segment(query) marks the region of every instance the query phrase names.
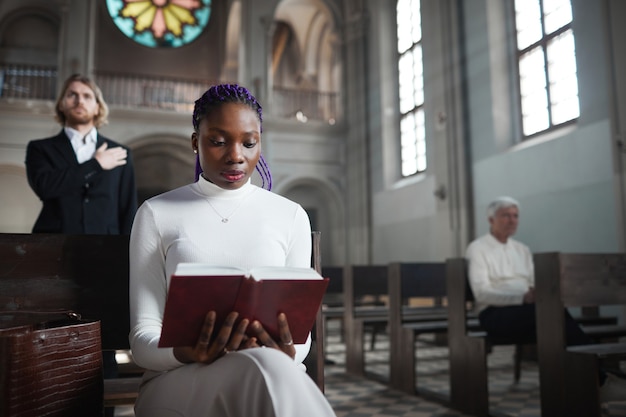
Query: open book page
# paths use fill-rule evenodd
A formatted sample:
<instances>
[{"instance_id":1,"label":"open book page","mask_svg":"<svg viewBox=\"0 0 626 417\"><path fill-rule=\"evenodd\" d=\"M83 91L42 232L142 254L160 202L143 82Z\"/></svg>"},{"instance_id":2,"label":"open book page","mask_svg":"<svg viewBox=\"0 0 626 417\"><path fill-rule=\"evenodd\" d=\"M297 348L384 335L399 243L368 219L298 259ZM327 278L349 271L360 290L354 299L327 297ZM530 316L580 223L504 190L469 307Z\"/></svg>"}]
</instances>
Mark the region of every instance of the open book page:
<instances>
[{"instance_id":1,"label":"open book page","mask_svg":"<svg viewBox=\"0 0 626 417\"><path fill-rule=\"evenodd\" d=\"M258 281L264 280L283 279L299 279L303 280L312 279L322 279L321 275L311 268L285 267L256 267L249 270L249 275Z\"/></svg>"},{"instance_id":2,"label":"open book page","mask_svg":"<svg viewBox=\"0 0 626 417\"><path fill-rule=\"evenodd\" d=\"M223 276L236 275L238 276L243 275L247 275L247 271L242 268L227 266L222 266L204 263L179 263L176 268L174 275L183 276L214 276L218 275Z\"/></svg>"},{"instance_id":3,"label":"open book page","mask_svg":"<svg viewBox=\"0 0 626 417\"><path fill-rule=\"evenodd\" d=\"M322 279L322 276L312 268L291 267L279 266L269 266L255 267L249 270L246 270L242 268L201 263L179 263L175 271L174 275L197 276L218 276L239 275L252 276L256 281L274 279Z\"/></svg>"}]
</instances>

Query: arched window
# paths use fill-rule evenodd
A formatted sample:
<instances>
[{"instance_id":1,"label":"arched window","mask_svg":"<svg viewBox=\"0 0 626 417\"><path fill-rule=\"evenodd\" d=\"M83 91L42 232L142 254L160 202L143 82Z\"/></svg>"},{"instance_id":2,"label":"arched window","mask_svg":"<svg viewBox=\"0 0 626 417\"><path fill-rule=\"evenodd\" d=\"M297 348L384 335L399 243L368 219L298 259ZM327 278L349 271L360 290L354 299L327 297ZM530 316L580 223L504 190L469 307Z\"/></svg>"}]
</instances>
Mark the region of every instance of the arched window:
<instances>
[{"instance_id":1,"label":"arched window","mask_svg":"<svg viewBox=\"0 0 626 417\"><path fill-rule=\"evenodd\" d=\"M45 10L26 7L16 10L0 22L0 98L16 98L54 100L56 87L58 51L60 28L59 18Z\"/></svg>"}]
</instances>

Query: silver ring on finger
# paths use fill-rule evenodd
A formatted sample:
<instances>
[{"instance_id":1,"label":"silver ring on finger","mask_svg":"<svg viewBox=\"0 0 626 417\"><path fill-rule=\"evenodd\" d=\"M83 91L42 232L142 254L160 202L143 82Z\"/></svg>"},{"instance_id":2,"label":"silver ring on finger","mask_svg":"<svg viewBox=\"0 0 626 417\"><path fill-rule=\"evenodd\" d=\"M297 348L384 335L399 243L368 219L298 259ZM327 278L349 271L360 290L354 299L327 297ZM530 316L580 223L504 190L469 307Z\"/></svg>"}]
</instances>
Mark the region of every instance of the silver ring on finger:
<instances>
[{"instance_id":1,"label":"silver ring on finger","mask_svg":"<svg viewBox=\"0 0 626 417\"><path fill-rule=\"evenodd\" d=\"M287 342L283 342L283 345L288 346L294 345L293 344L293 340L291 340Z\"/></svg>"}]
</instances>

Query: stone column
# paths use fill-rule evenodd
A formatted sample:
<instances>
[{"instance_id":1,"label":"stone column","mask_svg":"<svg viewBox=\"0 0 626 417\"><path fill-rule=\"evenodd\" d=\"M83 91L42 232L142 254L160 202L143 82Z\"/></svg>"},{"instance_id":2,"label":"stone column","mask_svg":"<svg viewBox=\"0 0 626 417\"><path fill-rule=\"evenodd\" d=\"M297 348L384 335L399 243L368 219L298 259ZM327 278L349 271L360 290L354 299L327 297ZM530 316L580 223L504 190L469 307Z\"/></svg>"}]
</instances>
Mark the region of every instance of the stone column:
<instances>
[{"instance_id":1,"label":"stone column","mask_svg":"<svg viewBox=\"0 0 626 417\"><path fill-rule=\"evenodd\" d=\"M271 53L271 43L268 44L268 38L267 33L273 19L276 1L241 0L241 33L238 82L250 89L260 102L264 103L268 96L267 90L269 73L267 64L268 57Z\"/></svg>"},{"instance_id":2,"label":"stone column","mask_svg":"<svg viewBox=\"0 0 626 417\"><path fill-rule=\"evenodd\" d=\"M368 20L367 11L363 0L344 0L344 32L345 82L343 92L346 96L344 102L346 106L344 117L348 127L346 141L346 220L347 264L363 264L371 261L371 230L370 168L368 116L367 70L368 66L367 51L367 33Z\"/></svg>"},{"instance_id":3,"label":"stone column","mask_svg":"<svg viewBox=\"0 0 626 417\"><path fill-rule=\"evenodd\" d=\"M80 73L88 76L93 77L94 65L94 54L97 0L60 0L59 2L62 12L62 18L59 51L58 72L58 88L60 88L64 80L73 73Z\"/></svg>"}]
</instances>

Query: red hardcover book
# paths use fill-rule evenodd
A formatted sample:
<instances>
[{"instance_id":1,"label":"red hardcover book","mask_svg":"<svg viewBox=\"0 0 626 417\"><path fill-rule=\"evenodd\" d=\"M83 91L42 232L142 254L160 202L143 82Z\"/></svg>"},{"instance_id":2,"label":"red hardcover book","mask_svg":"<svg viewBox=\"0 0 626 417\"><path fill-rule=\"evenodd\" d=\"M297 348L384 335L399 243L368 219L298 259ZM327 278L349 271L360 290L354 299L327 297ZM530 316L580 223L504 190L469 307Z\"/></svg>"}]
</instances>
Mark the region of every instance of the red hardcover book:
<instances>
[{"instance_id":1,"label":"red hardcover book","mask_svg":"<svg viewBox=\"0 0 626 417\"><path fill-rule=\"evenodd\" d=\"M279 339L277 316L282 312L286 314L292 338L296 344L304 343L315 322L315 318L330 279L321 277L313 268L277 267L260 267L246 271L241 269L192 263L184 263L177 266L176 272L172 275L165 307L159 347L194 346L198 340L203 323L207 313L212 310L216 311L217 320L213 336L219 331L227 314L232 311L239 311L238 321L247 317L250 321L258 320L275 340Z\"/></svg>"}]
</instances>

